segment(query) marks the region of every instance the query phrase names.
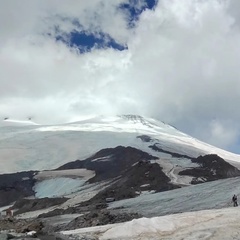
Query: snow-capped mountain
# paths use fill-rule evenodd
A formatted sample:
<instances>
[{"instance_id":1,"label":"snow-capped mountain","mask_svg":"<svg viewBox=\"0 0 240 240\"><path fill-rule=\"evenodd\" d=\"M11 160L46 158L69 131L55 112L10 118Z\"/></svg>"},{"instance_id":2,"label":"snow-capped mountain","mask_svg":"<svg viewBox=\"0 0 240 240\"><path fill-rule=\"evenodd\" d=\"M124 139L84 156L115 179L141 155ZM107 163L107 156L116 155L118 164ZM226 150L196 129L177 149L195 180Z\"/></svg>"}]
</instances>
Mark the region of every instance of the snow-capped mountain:
<instances>
[{"instance_id":1,"label":"snow-capped mountain","mask_svg":"<svg viewBox=\"0 0 240 240\"><path fill-rule=\"evenodd\" d=\"M106 117L101 116L70 123L58 125L37 125L29 120L27 126L25 121L21 121L5 119L4 124L8 121L8 126L1 126L0 158L1 156L0 168L3 175L0 175L2 189L5 197L0 200L0 206L24 196L47 197L57 197L68 196L74 193L82 193L83 189L91 189L104 183L106 189L98 194L91 200L95 203L108 197L118 200L135 197L145 191L161 192L193 184L231 177L240 176L240 171L225 161L234 162L237 166L240 156L206 144L183 133L171 126L153 119L132 115L122 115L124 116ZM6 187L13 191L5 191ZM47 174L43 170L48 170ZM85 184L90 182L90 186ZM210 154L216 154L201 157Z\"/></svg>"},{"instance_id":2,"label":"snow-capped mountain","mask_svg":"<svg viewBox=\"0 0 240 240\"><path fill-rule=\"evenodd\" d=\"M160 158L168 164L181 166L179 165L190 164L189 159L208 154L216 154L226 160L231 162L240 163L240 156L212 146L189 136L181 132L169 125L153 119L132 115L122 115L124 116L106 117L101 116L66 124L54 125L38 125L31 121L3 120L0 129L0 156L1 160L0 165L0 173L6 173L30 170L46 170L56 168L68 162L89 157L101 149L112 148L119 146L128 146L136 148ZM183 158L187 161L179 161L179 158Z\"/></svg>"},{"instance_id":3,"label":"snow-capped mountain","mask_svg":"<svg viewBox=\"0 0 240 240\"><path fill-rule=\"evenodd\" d=\"M52 125L46 125L36 124L30 120L23 121L4 119L0 125L0 159L0 207L10 205L18 219L38 218L50 225L53 231L68 230L65 234L72 234L72 229L128 221L135 218L160 216L175 213L214 208L225 208L229 203L229 198L233 193L240 194L239 188L234 187L240 183L240 171L237 167L240 163L240 156L209 145L183 133L168 124L148 118L132 115L125 115L121 116L109 117L100 116L64 124ZM114 226L107 234L109 227L96 228L101 232L106 232L106 239L110 236L119 239ZM141 219L135 223L148 222L147 220ZM77 235L84 233L84 229L78 231ZM165 217L160 219L155 221L165 221ZM158 229L154 232L162 231ZM218 189L222 188L224 192Z\"/></svg>"}]
</instances>

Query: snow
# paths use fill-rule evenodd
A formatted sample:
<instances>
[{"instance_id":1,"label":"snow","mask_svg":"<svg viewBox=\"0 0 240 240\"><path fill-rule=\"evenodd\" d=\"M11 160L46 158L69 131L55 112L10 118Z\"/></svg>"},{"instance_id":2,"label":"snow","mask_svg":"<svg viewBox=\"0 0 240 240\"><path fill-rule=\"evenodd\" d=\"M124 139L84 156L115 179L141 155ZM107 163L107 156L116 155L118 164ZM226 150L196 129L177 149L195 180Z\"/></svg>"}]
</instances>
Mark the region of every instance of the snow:
<instances>
[{"instance_id":1,"label":"snow","mask_svg":"<svg viewBox=\"0 0 240 240\"><path fill-rule=\"evenodd\" d=\"M79 159L85 159L101 149L119 146L130 146L138 148L160 158L153 161L159 164L170 179L172 183L177 183L183 185L188 185L192 178L188 176L179 176L178 172L183 168L196 166L187 158L175 158L167 153L157 152L149 148L149 145L156 144L165 151L174 152L191 157L195 157L205 154L214 153L240 167L240 156L209 145L191 137L164 123L151 119L129 116L106 117L100 116L71 123L47 126L37 125L31 121L5 120L0 125L0 168L2 173L30 170L40 170L56 168L67 162ZM170 239L183 240L200 239L239 239L240 229L238 225L240 218L240 212L232 207L231 198L233 194L240 195L240 178L231 178L182 188L160 193L144 192L136 198L117 201L109 204L109 209L117 208L127 212L138 212L146 217L129 222L88 228L77 229L63 232L68 235L82 236L84 234L92 234L102 240L113 239L153 239L160 239L165 240ZM37 197L43 197L70 196L69 200L57 207L61 208L67 208L89 199L101 190L109 185L107 181L100 184L86 184L87 180L94 176L95 172L82 169L75 170L45 171L38 173L35 177L37 182L34 189ZM19 216L21 218L30 218L35 217L44 212L49 212L56 207L26 213ZM151 142L144 142L137 137L141 135L146 135L152 138ZM59 221L69 221L73 216L63 216ZM93 159L95 161L107 161L109 157Z\"/></svg>"},{"instance_id":2,"label":"snow","mask_svg":"<svg viewBox=\"0 0 240 240\"><path fill-rule=\"evenodd\" d=\"M39 216L40 214L47 213L54 210L54 209L58 208L57 206L53 206L48 208L32 211L30 211L25 213L19 214L16 216L14 216L18 219L22 219L35 218Z\"/></svg>"},{"instance_id":3,"label":"snow","mask_svg":"<svg viewBox=\"0 0 240 240\"><path fill-rule=\"evenodd\" d=\"M178 175L179 171L180 171L185 167L194 167L199 166L195 163L192 163L189 159L185 159L173 158L169 160L170 159L161 158L161 160L156 160L155 162L159 164L163 169L162 169L165 174L170 178L171 182L171 183L183 186L188 186L192 180L193 178L192 176Z\"/></svg>"},{"instance_id":4,"label":"snow","mask_svg":"<svg viewBox=\"0 0 240 240\"><path fill-rule=\"evenodd\" d=\"M240 156L223 150L204 143L187 135L168 125L150 118L143 118L136 116L128 116L106 117L100 116L94 118L66 124L54 125L27 125L21 124L17 120L17 127L15 122L6 121L14 125L4 126L0 127L0 158L5 160L0 162L0 169L1 173L6 173L30 170L45 170L54 169L68 162L89 157L98 151L104 148L113 148L120 145L136 147L153 155L171 161L175 161L171 163L177 165L181 163L183 166L186 159L177 160L169 154L157 152L149 148L150 144L157 144L164 150L171 151L191 157L212 153L217 154L226 160L240 163ZM144 142L137 137L141 135L146 135L152 138L152 142Z\"/></svg>"},{"instance_id":5,"label":"snow","mask_svg":"<svg viewBox=\"0 0 240 240\"><path fill-rule=\"evenodd\" d=\"M102 157L93 159L92 162L98 161L99 162L103 162L110 161L111 156L105 156L107 157Z\"/></svg>"},{"instance_id":6,"label":"snow","mask_svg":"<svg viewBox=\"0 0 240 240\"><path fill-rule=\"evenodd\" d=\"M58 177L66 177L77 178L81 177L85 179L85 180L89 180L91 178L95 176L95 172L90 170L84 169L71 169L67 170L63 170L49 171L44 171L40 172L34 176L35 179L39 181L43 180L50 179Z\"/></svg>"},{"instance_id":7,"label":"snow","mask_svg":"<svg viewBox=\"0 0 240 240\"><path fill-rule=\"evenodd\" d=\"M4 211L9 208L13 206L12 205L8 205L6 206L0 207L0 212Z\"/></svg>"},{"instance_id":8,"label":"snow","mask_svg":"<svg viewBox=\"0 0 240 240\"><path fill-rule=\"evenodd\" d=\"M2 121L0 121L0 126L22 126L27 125L25 126L32 125L38 125L38 124L30 120L25 120L9 119L5 119Z\"/></svg>"},{"instance_id":9,"label":"snow","mask_svg":"<svg viewBox=\"0 0 240 240\"><path fill-rule=\"evenodd\" d=\"M81 190L86 181L95 176L95 172L85 169L72 169L70 170L47 171L44 171L38 173L38 174L33 177L37 180L37 182L34 186L33 190L35 191L35 195L37 198L52 197L60 197L72 194Z\"/></svg>"},{"instance_id":10,"label":"snow","mask_svg":"<svg viewBox=\"0 0 240 240\"><path fill-rule=\"evenodd\" d=\"M109 209L113 209L117 208L127 212L136 212L148 217L158 216L191 211L197 211L207 209L217 209L232 206L231 197L232 199L233 194L240 196L240 177L235 177L237 178L232 178L210 182L207 182L203 184L194 185L181 188L169 191L145 195L141 195L133 199L127 199L119 201L114 202L109 205Z\"/></svg>"},{"instance_id":11,"label":"snow","mask_svg":"<svg viewBox=\"0 0 240 240\"><path fill-rule=\"evenodd\" d=\"M93 236L97 236L101 240L115 240L113 239L122 240L143 240L147 239L156 240L160 239L163 240L204 240L210 240L229 239L227 240L239 239L240 230L239 226L240 216L240 211L238 211L234 208L225 208L225 209L190 212L159 217L135 219L129 222L95 227L78 229L61 232L66 235L71 235L80 237L86 234Z\"/></svg>"},{"instance_id":12,"label":"snow","mask_svg":"<svg viewBox=\"0 0 240 240\"><path fill-rule=\"evenodd\" d=\"M81 186L83 186L86 181L87 180L81 179L75 179L63 177L58 177L60 178L56 178L44 180L36 183L33 189L35 191L35 195L37 198L52 197L59 197L71 194L72 193L79 191Z\"/></svg>"},{"instance_id":13,"label":"snow","mask_svg":"<svg viewBox=\"0 0 240 240\"><path fill-rule=\"evenodd\" d=\"M226 209L211 211L203 211L190 213L186 213L161 217L137 219L112 228L106 231L100 238L100 240L115 239L172 239L176 240L185 239L191 240L200 239L217 239L215 240L224 239L235 239L236 236L239 236L239 228L238 223L240 219L240 213L233 209Z\"/></svg>"},{"instance_id":14,"label":"snow","mask_svg":"<svg viewBox=\"0 0 240 240\"><path fill-rule=\"evenodd\" d=\"M121 225L120 223L118 224L110 224L99 226L92 227L86 228L75 229L73 230L63 231L60 233L67 235L80 236L86 233L95 234L101 234L105 232L115 226Z\"/></svg>"},{"instance_id":15,"label":"snow","mask_svg":"<svg viewBox=\"0 0 240 240\"><path fill-rule=\"evenodd\" d=\"M61 208L67 209L66 208L74 206L82 202L86 201L90 199L109 185L108 181L104 182L91 184L86 184L80 188L78 192L65 196L71 198L61 205Z\"/></svg>"},{"instance_id":16,"label":"snow","mask_svg":"<svg viewBox=\"0 0 240 240\"><path fill-rule=\"evenodd\" d=\"M31 231L26 233L28 237L29 236L34 236L36 233L36 231Z\"/></svg>"},{"instance_id":17,"label":"snow","mask_svg":"<svg viewBox=\"0 0 240 240\"><path fill-rule=\"evenodd\" d=\"M91 240L90 236L96 236L101 240L112 240L116 239L121 240L142 240L149 239L153 240L157 239L166 240L182 240L180 239L189 240L210 240L229 239L227 240L239 239L240 233L239 220L240 222L240 212L238 208L233 208L231 200L233 194L240 195L240 177L214 181L165 192L143 194L133 199L128 199L114 202L109 204L109 209L118 209L124 212L136 212L142 214L145 218L135 219L129 222L88 228L84 228L68 231L64 231L63 234L77 236L81 237L87 235Z\"/></svg>"},{"instance_id":18,"label":"snow","mask_svg":"<svg viewBox=\"0 0 240 240\"><path fill-rule=\"evenodd\" d=\"M142 184L144 185L139 186L143 188L146 187L150 186L150 184Z\"/></svg>"}]
</instances>

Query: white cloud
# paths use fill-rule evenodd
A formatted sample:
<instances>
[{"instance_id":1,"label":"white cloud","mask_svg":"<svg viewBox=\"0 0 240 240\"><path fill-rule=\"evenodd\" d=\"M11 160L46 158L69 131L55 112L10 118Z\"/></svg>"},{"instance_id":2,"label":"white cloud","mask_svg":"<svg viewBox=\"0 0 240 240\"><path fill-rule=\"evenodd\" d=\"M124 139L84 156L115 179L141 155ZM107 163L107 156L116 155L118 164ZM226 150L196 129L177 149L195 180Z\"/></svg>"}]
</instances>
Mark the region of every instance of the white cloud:
<instances>
[{"instance_id":1,"label":"white cloud","mask_svg":"<svg viewBox=\"0 0 240 240\"><path fill-rule=\"evenodd\" d=\"M141 16L135 29L128 29L128 16L118 9L119 4L128 0L57 1L1 0L0 5L0 116L6 116L19 117L33 115L45 122L53 122L66 121L75 115L105 113L109 114L122 113L132 113L149 115L168 122L190 134L224 148L230 148L232 144L236 144L237 134L240 115L237 110L240 96L240 71L238 65L240 61L240 50L239 46L240 38L240 14L238 10L236 0L202 0L184 0L180 2L175 0L161 0L154 11L146 10ZM111 49L92 50L89 54L80 55L76 49L71 49L63 43L55 41L55 27L58 26L58 33L65 34L75 30L81 30L81 26L73 23L72 19L82 24L89 32L102 31L110 34L116 41L128 45L128 49L122 52ZM213 119L220 119L220 124L231 121L233 128L228 124L222 124L222 128L211 125ZM219 136L224 133L225 140L219 142ZM201 134L205 131L212 134Z\"/></svg>"}]
</instances>

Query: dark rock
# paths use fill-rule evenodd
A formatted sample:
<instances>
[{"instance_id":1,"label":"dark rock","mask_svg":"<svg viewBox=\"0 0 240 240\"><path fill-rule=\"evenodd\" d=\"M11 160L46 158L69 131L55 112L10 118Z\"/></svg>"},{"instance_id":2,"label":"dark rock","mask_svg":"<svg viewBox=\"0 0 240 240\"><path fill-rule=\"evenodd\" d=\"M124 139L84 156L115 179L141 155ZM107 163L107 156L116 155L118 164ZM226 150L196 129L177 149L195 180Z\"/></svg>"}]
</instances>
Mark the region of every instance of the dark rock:
<instances>
[{"instance_id":1,"label":"dark rock","mask_svg":"<svg viewBox=\"0 0 240 240\"><path fill-rule=\"evenodd\" d=\"M116 200L131 198L138 196L142 191L149 191L153 190L157 192L165 191L177 188L179 187L170 183L170 179L165 175L160 166L156 163L151 164L150 162L146 161L139 161L136 165L131 167L122 173L121 177L117 178L114 183L113 183L108 187L100 192L90 200L85 203L89 204L96 203L105 202L107 198L113 198Z\"/></svg>"},{"instance_id":2,"label":"dark rock","mask_svg":"<svg viewBox=\"0 0 240 240\"><path fill-rule=\"evenodd\" d=\"M136 137L140 139L144 142L150 142L154 141L152 138L146 135L140 135L142 136L138 136Z\"/></svg>"},{"instance_id":3,"label":"dark rock","mask_svg":"<svg viewBox=\"0 0 240 240\"><path fill-rule=\"evenodd\" d=\"M103 149L98 152L89 158L85 160L79 160L65 164L57 169L58 170L84 168L95 171L96 175L88 181L92 183L108 179L114 178L118 176L125 170L129 168L134 164L142 160L149 160L158 159L158 158L140 150L135 148L119 146L115 148L111 148ZM104 159L105 161L101 161Z\"/></svg>"},{"instance_id":4,"label":"dark rock","mask_svg":"<svg viewBox=\"0 0 240 240\"><path fill-rule=\"evenodd\" d=\"M93 211L85 215L76 218L64 227L64 230L69 230L79 228L89 227L103 225L117 223L129 221L133 219L139 218L143 216L136 213L122 213L114 214L107 210L102 210L100 211Z\"/></svg>"},{"instance_id":5,"label":"dark rock","mask_svg":"<svg viewBox=\"0 0 240 240\"><path fill-rule=\"evenodd\" d=\"M4 174L0 175L0 197L1 195L0 202L0 207L3 206L7 205L21 198L32 196L34 195L34 191L32 189L35 183L34 175L38 172L35 171L30 171L26 172L21 172L8 174Z\"/></svg>"},{"instance_id":6,"label":"dark rock","mask_svg":"<svg viewBox=\"0 0 240 240\"><path fill-rule=\"evenodd\" d=\"M193 158L187 155L182 154L174 152L172 152L165 150L157 143L154 144L149 146L149 148L150 148L158 152L161 152L169 154L173 157L180 158L184 158L191 159Z\"/></svg>"},{"instance_id":7,"label":"dark rock","mask_svg":"<svg viewBox=\"0 0 240 240\"><path fill-rule=\"evenodd\" d=\"M186 175L193 176L194 178L191 183L194 184L221 179L233 177L240 176L240 170L233 166L217 155L215 154L209 154L211 155L200 156L197 158L192 160L193 163L197 163L200 167L190 168L179 172L179 175Z\"/></svg>"},{"instance_id":8,"label":"dark rock","mask_svg":"<svg viewBox=\"0 0 240 240\"><path fill-rule=\"evenodd\" d=\"M133 198L139 195L143 191L152 191L158 192L171 190L180 187L171 183L169 178L165 175L158 163L152 163L147 160L140 160L139 162L132 166L121 172L121 176L114 179L110 184L110 186L104 189L94 196L94 197L87 201L80 203L79 206L73 207L66 210L60 209L56 209L50 212L39 215L39 218L44 218L63 214L74 213L81 213L89 211L93 211L95 209L102 209L107 207L108 205L106 201L108 199L120 200L123 199Z\"/></svg>"},{"instance_id":9,"label":"dark rock","mask_svg":"<svg viewBox=\"0 0 240 240\"><path fill-rule=\"evenodd\" d=\"M17 232L21 233L25 233L33 231L37 232L35 233L41 232L41 230L42 230L44 226L42 222L40 221L35 221L28 223L25 225L16 229Z\"/></svg>"},{"instance_id":10,"label":"dark rock","mask_svg":"<svg viewBox=\"0 0 240 240\"><path fill-rule=\"evenodd\" d=\"M56 216L58 215L69 214L77 213L77 212L76 208L72 207L70 207L66 209L62 209L58 208L53 210L46 213L41 214L37 217L40 218L44 218Z\"/></svg>"},{"instance_id":11,"label":"dark rock","mask_svg":"<svg viewBox=\"0 0 240 240\"><path fill-rule=\"evenodd\" d=\"M69 199L67 198L43 198L39 199L21 199L17 201L16 202L13 206L14 209L18 209L19 210L15 211L15 215L30 211L33 211L42 209L57 205L59 205L67 201Z\"/></svg>"}]
</instances>

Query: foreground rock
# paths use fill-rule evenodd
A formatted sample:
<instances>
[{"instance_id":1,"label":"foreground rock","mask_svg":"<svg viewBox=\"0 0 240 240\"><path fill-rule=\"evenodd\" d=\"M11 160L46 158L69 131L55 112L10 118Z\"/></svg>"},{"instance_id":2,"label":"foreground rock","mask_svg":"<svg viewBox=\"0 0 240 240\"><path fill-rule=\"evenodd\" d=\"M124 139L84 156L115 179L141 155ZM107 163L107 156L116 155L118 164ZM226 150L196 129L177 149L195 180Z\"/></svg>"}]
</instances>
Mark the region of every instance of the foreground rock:
<instances>
[{"instance_id":1,"label":"foreground rock","mask_svg":"<svg viewBox=\"0 0 240 240\"><path fill-rule=\"evenodd\" d=\"M36 239L47 240L66 240L70 238L59 233L54 233L53 231L49 231L49 228L43 221L34 219L6 219L4 220L0 220L0 240L15 239L29 239L27 240L33 239L38 240Z\"/></svg>"},{"instance_id":2,"label":"foreground rock","mask_svg":"<svg viewBox=\"0 0 240 240\"><path fill-rule=\"evenodd\" d=\"M39 220L34 220L30 219L30 220L23 219L19 219L11 218L13 219L8 219L0 220L0 229L3 230L13 230L18 233L26 233L31 231L40 232L43 228L44 227L43 223Z\"/></svg>"},{"instance_id":3,"label":"foreground rock","mask_svg":"<svg viewBox=\"0 0 240 240\"><path fill-rule=\"evenodd\" d=\"M105 210L101 210L99 211L93 211L89 213L82 216L80 216L76 218L64 227L60 228L58 228L54 229L60 231L65 230L70 230L79 228L83 228L97 226L110 224L126 222L135 219L142 217L140 214L134 213L122 213L118 211L112 212L114 211Z\"/></svg>"}]
</instances>

